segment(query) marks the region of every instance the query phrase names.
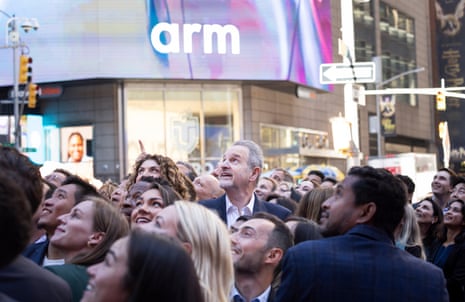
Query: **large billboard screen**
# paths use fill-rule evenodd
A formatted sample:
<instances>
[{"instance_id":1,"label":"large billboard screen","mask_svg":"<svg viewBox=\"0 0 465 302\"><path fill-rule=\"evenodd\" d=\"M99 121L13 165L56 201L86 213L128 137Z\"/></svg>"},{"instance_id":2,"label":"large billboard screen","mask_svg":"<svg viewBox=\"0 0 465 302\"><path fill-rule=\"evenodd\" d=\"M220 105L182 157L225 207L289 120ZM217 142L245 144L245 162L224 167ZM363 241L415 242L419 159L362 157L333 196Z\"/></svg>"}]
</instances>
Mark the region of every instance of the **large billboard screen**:
<instances>
[{"instance_id":1,"label":"large billboard screen","mask_svg":"<svg viewBox=\"0 0 465 302\"><path fill-rule=\"evenodd\" d=\"M41 27L36 31L20 32L20 37L28 47L21 50L33 56L33 80L39 83L81 79L106 78L162 79L274 80L287 80L326 91L330 86L319 84L319 64L332 62L332 45L330 0L178 0L147 0L143 1L103 0L47 0L41 1L19 0L0 0L0 9L12 16L37 18ZM13 67L11 49L1 49L0 54L0 86L13 84L12 73ZM7 26L0 26L0 37L7 39ZM0 19L3 24L8 23L8 17L2 13Z\"/></svg>"}]
</instances>

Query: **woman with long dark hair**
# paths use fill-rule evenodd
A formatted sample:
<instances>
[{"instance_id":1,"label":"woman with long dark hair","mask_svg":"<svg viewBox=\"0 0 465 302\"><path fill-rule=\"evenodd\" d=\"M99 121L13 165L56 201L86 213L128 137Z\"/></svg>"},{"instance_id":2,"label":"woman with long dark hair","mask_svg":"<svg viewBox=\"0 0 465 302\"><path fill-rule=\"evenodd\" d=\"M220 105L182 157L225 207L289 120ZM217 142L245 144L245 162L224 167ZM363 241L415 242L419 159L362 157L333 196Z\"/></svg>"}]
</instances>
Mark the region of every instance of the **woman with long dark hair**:
<instances>
[{"instance_id":1,"label":"woman with long dark hair","mask_svg":"<svg viewBox=\"0 0 465 302\"><path fill-rule=\"evenodd\" d=\"M90 277L82 302L98 301L106 301L117 302L130 301L139 302L150 301L183 302L187 301L196 302L204 302L199 282L194 265L189 255L178 241L159 234L145 232L139 229L134 229L129 236L121 239L114 243L103 262L92 266L87 269Z\"/></svg>"},{"instance_id":2,"label":"woman with long dark hair","mask_svg":"<svg viewBox=\"0 0 465 302\"><path fill-rule=\"evenodd\" d=\"M431 260L436 265L442 268L447 282L447 288L449 293L449 297L451 302L465 301L465 202L459 199L450 201L448 205L444 210L444 230L442 236L433 245Z\"/></svg>"},{"instance_id":3,"label":"woman with long dark hair","mask_svg":"<svg viewBox=\"0 0 465 302\"><path fill-rule=\"evenodd\" d=\"M430 198L426 198L414 205L414 206L418 224L420 228L420 232L423 244L425 255L427 260L431 262L431 252L432 244L441 236L443 227L442 225L443 219L443 213L439 205Z\"/></svg>"}]
</instances>

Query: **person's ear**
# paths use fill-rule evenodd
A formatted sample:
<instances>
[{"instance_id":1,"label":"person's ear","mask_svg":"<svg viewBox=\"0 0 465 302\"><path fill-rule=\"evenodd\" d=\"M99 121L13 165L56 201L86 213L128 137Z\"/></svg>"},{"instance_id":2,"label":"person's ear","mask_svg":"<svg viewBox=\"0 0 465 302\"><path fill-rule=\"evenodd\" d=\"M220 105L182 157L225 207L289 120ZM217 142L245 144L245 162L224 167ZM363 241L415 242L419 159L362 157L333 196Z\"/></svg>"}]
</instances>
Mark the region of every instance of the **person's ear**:
<instances>
[{"instance_id":1,"label":"person's ear","mask_svg":"<svg viewBox=\"0 0 465 302\"><path fill-rule=\"evenodd\" d=\"M249 176L249 181L254 182L257 180L260 174L261 169L258 167L256 167L252 169L252 173L250 177Z\"/></svg>"},{"instance_id":2,"label":"person's ear","mask_svg":"<svg viewBox=\"0 0 465 302\"><path fill-rule=\"evenodd\" d=\"M190 256L192 253L192 244L188 242L183 242L181 243L183 247Z\"/></svg>"},{"instance_id":3,"label":"person's ear","mask_svg":"<svg viewBox=\"0 0 465 302\"><path fill-rule=\"evenodd\" d=\"M94 232L88 239L87 246L92 248L98 245L103 239L105 235L105 232Z\"/></svg>"},{"instance_id":4,"label":"person's ear","mask_svg":"<svg viewBox=\"0 0 465 302\"><path fill-rule=\"evenodd\" d=\"M360 208L360 212L359 216L357 220L357 223L362 224L371 221L375 214L377 209L376 206L377 205L373 202L370 202L359 206L361 207Z\"/></svg>"},{"instance_id":5,"label":"person's ear","mask_svg":"<svg viewBox=\"0 0 465 302\"><path fill-rule=\"evenodd\" d=\"M284 254L283 250L279 248L272 248L266 253L265 263L276 264L278 264L282 258L283 258Z\"/></svg>"}]
</instances>

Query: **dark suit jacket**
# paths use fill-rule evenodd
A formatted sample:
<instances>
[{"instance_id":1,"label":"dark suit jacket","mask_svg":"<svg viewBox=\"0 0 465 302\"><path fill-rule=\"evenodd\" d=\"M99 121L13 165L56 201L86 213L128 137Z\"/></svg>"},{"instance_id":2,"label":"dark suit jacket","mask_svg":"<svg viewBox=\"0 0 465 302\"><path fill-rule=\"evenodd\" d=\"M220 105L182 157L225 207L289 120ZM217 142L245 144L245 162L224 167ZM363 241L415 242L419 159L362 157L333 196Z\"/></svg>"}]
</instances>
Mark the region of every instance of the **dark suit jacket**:
<instances>
[{"instance_id":1,"label":"dark suit jacket","mask_svg":"<svg viewBox=\"0 0 465 302\"><path fill-rule=\"evenodd\" d=\"M357 225L344 235L318 240L303 242L287 251L283 263L282 281L277 293L275 302L292 301L325 301L389 302L393 301L444 302L448 301L445 279L441 270L433 265L415 257L396 247L385 232L377 228L366 225Z\"/></svg>"},{"instance_id":2,"label":"dark suit jacket","mask_svg":"<svg viewBox=\"0 0 465 302\"><path fill-rule=\"evenodd\" d=\"M0 292L16 300L21 301L54 302L65 302L72 301L71 291L67 283L57 276L39 266L23 256L18 256L13 262L0 269Z\"/></svg>"},{"instance_id":3,"label":"dark suit jacket","mask_svg":"<svg viewBox=\"0 0 465 302\"><path fill-rule=\"evenodd\" d=\"M465 242L453 245L453 247L444 264L443 270L447 283L447 287L449 294L450 302L465 301ZM437 252L440 247L443 243L437 240L433 245L432 249L433 253L431 258L434 259Z\"/></svg>"},{"instance_id":4,"label":"dark suit jacket","mask_svg":"<svg viewBox=\"0 0 465 302\"><path fill-rule=\"evenodd\" d=\"M278 290L274 287L272 285L268 296L268 297L266 301L269 302L273 302L276 294L276 290ZM234 298L232 298L231 301L234 301Z\"/></svg>"},{"instance_id":5,"label":"dark suit jacket","mask_svg":"<svg viewBox=\"0 0 465 302\"><path fill-rule=\"evenodd\" d=\"M258 199L255 194L255 201L253 210L253 214L259 212L267 212L274 215L283 220L288 217L291 213L289 210L279 205L274 204L262 201ZM211 209L216 211L220 218L227 224L226 203L226 194L218 198L214 199L199 201L199 203Z\"/></svg>"},{"instance_id":6,"label":"dark suit jacket","mask_svg":"<svg viewBox=\"0 0 465 302\"><path fill-rule=\"evenodd\" d=\"M42 266L48 247L49 241L48 239L44 241L39 243L33 243L27 246L25 250L22 253L22 255L39 265Z\"/></svg>"}]
</instances>

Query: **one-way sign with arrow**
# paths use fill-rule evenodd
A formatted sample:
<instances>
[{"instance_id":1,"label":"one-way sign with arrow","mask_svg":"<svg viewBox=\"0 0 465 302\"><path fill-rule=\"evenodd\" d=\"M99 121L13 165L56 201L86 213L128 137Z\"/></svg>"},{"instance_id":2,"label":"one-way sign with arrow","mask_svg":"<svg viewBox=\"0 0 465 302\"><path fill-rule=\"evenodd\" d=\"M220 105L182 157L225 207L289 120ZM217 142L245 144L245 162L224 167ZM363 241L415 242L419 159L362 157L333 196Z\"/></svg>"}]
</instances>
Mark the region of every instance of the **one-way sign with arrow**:
<instances>
[{"instance_id":1,"label":"one-way sign with arrow","mask_svg":"<svg viewBox=\"0 0 465 302\"><path fill-rule=\"evenodd\" d=\"M375 62L357 62L352 65L343 63L323 64L320 65L320 84L334 84L357 83L371 83L375 82Z\"/></svg>"}]
</instances>

